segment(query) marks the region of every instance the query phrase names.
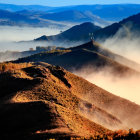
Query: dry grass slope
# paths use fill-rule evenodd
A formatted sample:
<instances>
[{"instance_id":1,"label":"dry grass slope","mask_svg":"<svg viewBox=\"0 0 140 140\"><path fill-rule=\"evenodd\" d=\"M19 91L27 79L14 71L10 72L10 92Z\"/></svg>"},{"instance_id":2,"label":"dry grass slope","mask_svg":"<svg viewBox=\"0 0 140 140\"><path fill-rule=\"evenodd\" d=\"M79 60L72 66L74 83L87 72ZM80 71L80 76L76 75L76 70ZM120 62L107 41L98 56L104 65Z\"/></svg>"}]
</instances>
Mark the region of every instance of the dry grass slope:
<instances>
[{"instance_id":1,"label":"dry grass slope","mask_svg":"<svg viewBox=\"0 0 140 140\"><path fill-rule=\"evenodd\" d=\"M87 138L97 136L104 136L107 134L112 134L114 132L107 128L120 127L126 127L121 118L121 115L115 113L121 110L128 115L130 115L130 119L134 125L133 116L140 114L140 108L138 105L116 96L104 90L73 74L58 66L53 66L46 63L41 63L19 64L15 64L9 63L3 64L6 68L6 70L1 69L0 78L0 92L1 90L0 99L0 118L1 128L3 128L1 137L5 139L34 139L54 138L59 139L73 137L85 137ZM114 107L115 111L109 111L110 106ZM115 105L119 106L116 109ZM89 117L92 116L92 119ZM139 124L136 125L140 126Z\"/></svg>"}]
</instances>

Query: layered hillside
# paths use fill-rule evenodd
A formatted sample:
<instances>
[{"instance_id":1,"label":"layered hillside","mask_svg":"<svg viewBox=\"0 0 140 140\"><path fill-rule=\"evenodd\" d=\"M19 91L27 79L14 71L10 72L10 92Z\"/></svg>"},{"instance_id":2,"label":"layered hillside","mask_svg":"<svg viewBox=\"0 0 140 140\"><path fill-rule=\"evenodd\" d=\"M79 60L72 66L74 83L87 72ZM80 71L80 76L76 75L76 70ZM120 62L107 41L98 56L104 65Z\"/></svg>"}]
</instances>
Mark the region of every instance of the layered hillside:
<instances>
[{"instance_id":1,"label":"layered hillside","mask_svg":"<svg viewBox=\"0 0 140 140\"><path fill-rule=\"evenodd\" d=\"M89 42L79 46L70 48L63 50L55 50L53 51L36 54L28 57L22 58L18 60L14 61L17 63L24 62L41 62L39 61L45 62L56 65L59 65L70 71L77 70L79 70L85 67L89 67L95 70L101 70L101 69L106 67L110 69L112 73L123 75L139 73L137 72L126 66L126 65L131 66L133 65L134 66L140 67L139 64L138 64L119 55L115 54L112 52L104 48L99 44L97 42L91 41ZM122 64L121 64L115 60L118 60L122 62Z\"/></svg>"},{"instance_id":2,"label":"layered hillside","mask_svg":"<svg viewBox=\"0 0 140 140\"><path fill-rule=\"evenodd\" d=\"M111 130L123 128L132 128L139 129L140 123L139 125L140 119L138 116L140 115L140 106L122 98L118 97L75 75L58 66L53 66L46 63L28 63L18 64L6 63L2 63L0 66L0 89L1 93L0 98L0 119L2 131L1 138L6 139L34 139L55 138L82 137L88 137L97 135L101 136L108 133L112 132Z\"/></svg>"}]
</instances>

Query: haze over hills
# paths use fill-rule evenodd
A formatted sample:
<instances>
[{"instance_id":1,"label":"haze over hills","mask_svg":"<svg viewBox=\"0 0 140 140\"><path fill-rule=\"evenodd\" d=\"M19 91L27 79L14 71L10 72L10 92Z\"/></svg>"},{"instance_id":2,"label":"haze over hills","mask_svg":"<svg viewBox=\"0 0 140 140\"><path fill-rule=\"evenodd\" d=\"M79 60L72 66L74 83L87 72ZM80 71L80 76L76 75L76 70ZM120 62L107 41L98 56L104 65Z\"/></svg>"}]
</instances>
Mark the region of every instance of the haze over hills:
<instances>
[{"instance_id":1,"label":"haze over hills","mask_svg":"<svg viewBox=\"0 0 140 140\"><path fill-rule=\"evenodd\" d=\"M133 74L137 74L139 73L124 65L123 64L125 64L129 66L136 66L140 68L139 64L136 63L123 57L113 53L110 51L105 49L96 42L92 41L91 41L87 43L76 47L68 48L64 50L56 50L48 52L45 52L37 54L23 58L21 58L13 62L19 63L28 62L41 62L39 61L46 62L52 64L61 66L70 71L77 70L78 70L84 67L90 67L94 69L95 70L101 69L105 67L110 67L112 70L112 72L121 75ZM120 60L121 64L115 60Z\"/></svg>"},{"instance_id":2,"label":"haze over hills","mask_svg":"<svg viewBox=\"0 0 140 140\"><path fill-rule=\"evenodd\" d=\"M114 95L79 77L73 74L58 66L53 66L46 63L24 63L20 64L4 63L0 63L0 88L1 92L0 99L0 112L2 132L1 137L2 138L6 139L10 137L12 139L32 139L55 138L82 137L98 136L100 138L101 135L110 135L111 138L116 135L110 130L106 128L114 129L132 127L138 129L140 124L138 123L140 122L139 117L136 120L136 116L140 116L140 106L133 103L129 101ZM135 134L133 137L139 138L139 135ZM123 119L127 116L127 120ZM116 112L120 112L119 114ZM126 135L128 134L126 131Z\"/></svg>"}]
</instances>

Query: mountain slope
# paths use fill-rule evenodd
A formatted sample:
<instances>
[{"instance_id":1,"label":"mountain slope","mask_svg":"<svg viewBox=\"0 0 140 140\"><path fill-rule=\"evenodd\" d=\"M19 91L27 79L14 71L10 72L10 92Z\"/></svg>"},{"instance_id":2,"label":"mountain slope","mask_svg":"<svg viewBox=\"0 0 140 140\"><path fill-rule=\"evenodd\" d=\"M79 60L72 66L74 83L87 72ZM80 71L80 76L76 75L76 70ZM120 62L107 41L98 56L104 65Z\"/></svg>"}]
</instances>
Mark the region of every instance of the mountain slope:
<instances>
[{"instance_id":1,"label":"mountain slope","mask_svg":"<svg viewBox=\"0 0 140 140\"><path fill-rule=\"evenodd\" d=\"M57 35L53 36L43 36L39 38L35 39L35 41L82 41L80 40L84 41L89 39L89 33L95 32L96 31L102 28L100 28L100 27L93 24L94 23L87 22L79 25L77 25Z\"/></svg>"},{"instance_id":2,"label":"mountain slope","mask_svg":"<svg viewBox=\"0 0 140 140\"><path fill-rule=\"evenodd\" d=\"M77 76L69 72L58 66L54 66L44 63L17 64L7 63L0 64L6 68L4 69L0 67L0 87L1 93L0 102L0 114L1 127L3 128L1 138L3 135L5 139L10 137L16 139L33 139L48 138L80 136L87 136L102 135L111 131L104 127L111 128L111 129L132 127L139 128L139 118L140 110L140 106L133 103L129 101L116 96ZM128 122L126 123L122 117L127 117ZM117 114L115 113L121 111L121 114ZM92 121L88 119L92 116ZM90 99L84 97L89 97L90 95ZM110 113L110 106L112 110ZM4 127L5 124L8 127Z\"/></svg>"},{"instance_id":3,"label":"mountain slope","mask_svg":"<svg viewBox=\"0 0 140 140\"><path fill-rule=\"evenodd\" d=\"M90 67L94 69L95 70L101 69L105 67L108 67L112 69L112 73L113 72L124 75L130 73L132 74L137 73L136 71L124 65L123 64L127 64L129 66L133 65L134 66L138 66L139 68L139 64L137 64L134 62L123 57L113 53L110 51L105 49L97 43L93 41L91 41L87 43L76 47L65 49L67 50L61 50L50 52L46 52L38 54L33 55L28 57L17 60L14 62L41 62L39 61L45 62L56 65L59 65L63 67L68 70L72 71L75 70L79 70L84 67ZM116 61L117 59L122 60L122 65Z\"/></svg>"},{"instance_id":4,"label":"mountain slope","mask_svg":"<svg viewBox=\"0 0 140 140\"><path fill-rule=\"evenodd\" d=\"M140 13L135 15L134 15L123 20L118 23L115 23L109 26L102 29L101 29L95 33L95 38L98 39L103 39L103 40L110 37L114 36L121 28L122 32L122 35L121 33L120 38L123 37L134 37L140 34Z\"/></svg>"}]
</instances>

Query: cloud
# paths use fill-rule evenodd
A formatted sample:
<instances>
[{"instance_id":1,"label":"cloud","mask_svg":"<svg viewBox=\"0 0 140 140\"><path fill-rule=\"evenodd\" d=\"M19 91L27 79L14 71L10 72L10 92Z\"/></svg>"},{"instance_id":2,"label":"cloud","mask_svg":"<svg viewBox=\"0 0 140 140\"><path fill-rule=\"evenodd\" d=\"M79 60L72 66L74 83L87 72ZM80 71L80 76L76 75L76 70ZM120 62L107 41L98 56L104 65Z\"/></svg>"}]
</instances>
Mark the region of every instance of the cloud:
<instances>
[{"instance_id":1,"label":"cloud","mask_svg":"<svg viewBox=\"0 0 140 140\"><path fill-rule=\"evenodd\" d=\"M118 77L110 72L110 68L106 68L99 71L98 72L91 69L89 70L85 69L81 69L80 71L75 71L74 73L84 78L90 82L97 85L102 88L116 95L124 98L136 103L140 105L140 87L139 85L140 81L140 77L131 75L132 76L126 77ZM91 72L87 74L86 71L90 71Z\"/></svg>"},{"instance_id":2,"label":"cloud","mask_svg":"<svg viewBox=\"0 0 140 140\"><path fill-rule=\"evenodd\" d=\"M95 71L94 69L85 67L85 68L82 69L78 71L74 71L73 73L79 76L96 85L113 94L119 97L121 97L130 101L134 103L132 106L132 109L136 104L139 105L140 105L140 85L139 87L140 80L140 76L132 75L131 75L124 77L117 77L117 75L113 75L113 74L110 67L108 67L98 70L100 71ZM131 106L129 106L130 108L128 112L126 110L124 106L122 109L119 106L119 104L123 104L123 102L118 102L117 100L111 101L111 104L107 104L109 105L107 107L103 106L99 103L93 100L92 93L91 94L89 90L89 93L85 93L84 95L84 99L90 103L91 103L95 105L98 107L100 107L107 112L115 116L117 119L121 120L122 124L113 124L114 122L113 120L112 125L109 125L108 121L107 123L105 115L103 118L102 114L96 114L96 113L93 109L93 115L90 109L89 112L86 108L84 111L83 107L81 112L82 114L89 119L98 123L101 124L107 128L114 130L119 129L127 129L132 128L138 130L139 128L139 115L140 113L138 109L134 110L131 110ZM134 115L133 113L130 113L134 111Z\"/></svg>"},{"instance_id":3,"label":"cloud","mask_svg":"<svg viewBox=\"0 0 140 140\"><path fill-rule=\"evenodd\" d=\"M9 26L0 26L0 31L1 29L0 36L0 41L16 41L31 40L35 38L39 37L43 35L54 35L60 33L61 29L62 28L52 27L54 28L50 27L49 28L45 27L35 27L37 28L31 27L25 27Z\"/></svg>"},{"instance_id":4,"label":"cloud","mask_svg":"<svg viewBox=\"0 0 140 140\"><path fill-rule=\"evenodd\" d=\"M104 47L109 49L116 53L121 55L125 57L138 63L140 63L140 35L135 32L130 31L129 27L127 30L127 34L128 32L127 36L123 37L122 38L122 33L123 35L125 31L122 27L113 37L109 38L104 42L99 41Z\"/></svg>"}]
</instances>

